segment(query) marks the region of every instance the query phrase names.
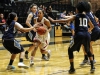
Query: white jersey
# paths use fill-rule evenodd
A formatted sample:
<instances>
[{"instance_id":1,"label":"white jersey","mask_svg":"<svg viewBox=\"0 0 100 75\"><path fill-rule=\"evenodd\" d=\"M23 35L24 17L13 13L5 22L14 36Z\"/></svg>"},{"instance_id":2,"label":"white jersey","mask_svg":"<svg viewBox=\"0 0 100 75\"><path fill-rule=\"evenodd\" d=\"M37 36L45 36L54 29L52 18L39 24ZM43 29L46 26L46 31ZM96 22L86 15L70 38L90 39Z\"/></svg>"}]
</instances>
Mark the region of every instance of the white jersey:
<instances>
[{"instance_id":1,"label":"white jersey","mask_svg":"<svg viewBox=\"0 0 100 75\"><path fill-rule=\"evenodd\" d=\"M45 50L47 47L50 41L50 33L47 31L44 35L41 35L36 32L36 36L35 36L34 40L39 40L37 41L41 42L41 49ZM48 30L48 27L44 24L44 20L47 18L43 17L41 21L42 25L43 23L43 27L44 27ZM36 23L37 21L38 17L36 17Z\"/></svg>"}]
</instances>

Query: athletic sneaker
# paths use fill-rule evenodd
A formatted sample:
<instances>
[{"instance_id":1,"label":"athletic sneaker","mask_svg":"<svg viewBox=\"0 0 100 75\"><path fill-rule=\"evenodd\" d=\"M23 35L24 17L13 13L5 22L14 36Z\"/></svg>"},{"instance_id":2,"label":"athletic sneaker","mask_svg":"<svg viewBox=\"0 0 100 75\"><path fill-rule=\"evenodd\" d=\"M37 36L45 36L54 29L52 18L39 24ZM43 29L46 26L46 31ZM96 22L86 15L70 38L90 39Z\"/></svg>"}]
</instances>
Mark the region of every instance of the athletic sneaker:
<instances>
[{"instance_id":1,"label":"athletic sneaker","mask_svg":"<svg viewBox=\"0 0 100 75\"><path fill-rule=\"evenodd\" d=\"M84 65L89 62L87 61L89 60L84 59L80 65Z\"/></svg>"},{"instance_id":2,"label":"athletic sneaker","mask_svg":"<svg viewBox=\"0 0 100 75\"><path fill-rule=\"evenodd\" d=\"M7 70L15 70L15 67L12 65L8 65L7 68Z\"/></svg>"},{"instance_id":3,"label":"athletic sneaker","mask_svg":"<svg viewBox=\"0 0 100 75\"><path fill-rule=\"evenodd\" d=\"M48 59L50 59L51 51L52 50L48 50L48 54L47 55Z\"/></svg>"},{"instance_id":4,"label":"athletic sneaker","mask_svg":"<svg viewBox=\"0 0 100 75\"><path fill-rule=\"evenodd\" d=\"M93 64L97 63L96 62L96 60L93 60ZM91 64L89 60L88 62L89 66Z\"/></svg>"},{"instance_id":5,"label":"athletic sneaker","mask_svg":"<svg viewBox=\"0 0 100 75\"><path fill-rule=\"evenodd\" d=\"M32 65L33 67L34 63L31 59L30 64L31 67Z\"/></svg>"},{"instance_id":6,"label":"athletic sneaker","mask_svg":"<svg viewBox=\"0 0 100 75\"><path fill-rule=\"evenodd\" d=\"M67 72L69 72L69 74L75 73L75 69L71 69Z\"/></svg>"},{"instance_id":7,"label":"athletic sneaker","mask_svg":"<svg viewBox=\"0 0 100 75\"><path fill-rule=\"evenodd\" d=\"M49 60L47 56L42 56L42 59L46 61L50 61Z\"/></svg>"},{"instance_id":8,"label":"athletic sneaker","mask_svg":"<svg viewBox=\"0 0 100 75\"><path fill-rule=\"evenodd\" d=\"M25 54L25 58L28 59L29 59L28 56L28 54Z\"/></svg>"},{"instance_id":9,"label":"athletic sneaker","mask_svg":"<svg viewBox=\"0 0 100 75\"><path fill-rule=\"evenodd\" d=\"M26 69L30 67L21 62L19 62L18 65L19 68L25 68Z\"/></svg>"},{"instance_id":10,"label":"athletic sneaker","mask_svg":"<svg viewBox=\"0 0 100 75\"><path fill-rule=\"evenodd\" d=\"M91 69L90 68L90 73L94 73L95 69L95 67Z\"/></svg>"}]
</instances>

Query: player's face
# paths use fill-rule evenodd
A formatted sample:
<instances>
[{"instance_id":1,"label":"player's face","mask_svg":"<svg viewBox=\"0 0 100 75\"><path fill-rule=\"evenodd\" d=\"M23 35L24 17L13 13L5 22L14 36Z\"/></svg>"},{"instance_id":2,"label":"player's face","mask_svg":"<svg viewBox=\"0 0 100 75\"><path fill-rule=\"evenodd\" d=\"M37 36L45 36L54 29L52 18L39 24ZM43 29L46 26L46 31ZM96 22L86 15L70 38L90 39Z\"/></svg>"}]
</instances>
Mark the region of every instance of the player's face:
<instances>
[{"instance_id":1,"label":"player's face","mask_svg":"<svg viewBox=\"0 0 100 75\"><path fill-rule=\"evenodd\" d=\"M32 12L36 13L37 10L37 6L33 6L31 9Z\"/></svg>"},{"instance_id":2,"label":"player's face","mask_svg":"<svg viewBox=\"0 0 100 75\"><path fill-rule=\"evenodd\" d=\"M3 18L5 16L2 14L0 14L0 18Z\"/></svg>"},{"instance_id":3,"label":"player's face","mask_svg":"<svg viewBox=\"0 0 100 75\"><path fill-rule=\"evenodd\" d=\"M18 18L17 15L16 15L15 19L17 22Z\"/></svg>"},{"instance_id":4,"label":"player's face","mask_svg":"<svg viewBox=\"0 0 100 75\"><path fill-rule=\"evenodd\" d=\"M42 10L39 10L38 13L38 17L42 17L41 18L43 17L43 13Z\"/></svg>"}]
</instances>

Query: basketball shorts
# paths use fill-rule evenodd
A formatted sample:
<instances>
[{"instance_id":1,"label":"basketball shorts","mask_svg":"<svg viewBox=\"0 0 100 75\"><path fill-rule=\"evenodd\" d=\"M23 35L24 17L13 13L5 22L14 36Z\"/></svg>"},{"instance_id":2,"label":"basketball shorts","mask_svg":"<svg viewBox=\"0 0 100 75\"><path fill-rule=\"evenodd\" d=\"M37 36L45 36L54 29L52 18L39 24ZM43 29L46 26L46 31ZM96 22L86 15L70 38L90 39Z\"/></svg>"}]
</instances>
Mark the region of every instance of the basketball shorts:
<instances>
[{"instance_id":1,"label":"basketball shorts","mask_svg":"<svg viewBox=\"0 0 100 75\"><path fill-rule=\"evenodd\" d=\"M24 51L23 47L21 46L17 40L13 39L4 39L3 41L2 39L3 46L12 54L17 54Z\"/></svg>"},{"instance_id":2,"label":"basketball shorts","mask_svg":"<svg viewBox=\"0 0 100 75\"><path fill-rule=\"evenodd\" d=\"M34 39L34 41L39 41L40 43L40 47L39 45L40 49L45 50L47 50L48 45L49 45L50 40L50 36L49 32L46 36L44 35L41 37L36 36Z\"/></svg>"},{"instance_id":3,"label":"basketball shorts","mask_svg":"<svg viewBox=\"0 0 100 75\"><path fill-rule=\"evenodd\" d=\"M33 40L36 34L36 32L32 31L28 32L26 32L26 39L31 42L33 42Z\"/></svg>"},{"instance_id":4,"label":"basketball shorts","mask_svg":"<svg viewBox=\"0 0 100 75\"><path fill-rule=\"evenodd\" d=\"M93 30L92 29L91 37L91 41L95 41L99 39L100 37L100 30L98 26L95 26Z\"/></svg>"},{"instance_id":5,"label":"basketball shorts","mask_svg":"<svg viewBox=\"0 0 100 75\"><path fill-rule=\"evenodd\" d=\"M77 33L74 37L74 40L70 43L69 47L71 51L79 51L82 44L84 45L86 51L88 52L90 48L89 49L90 45L90 42L91 38L89 33L87 32L82 33L84 32L82 32Z\"/></svg>"}]
</instances>

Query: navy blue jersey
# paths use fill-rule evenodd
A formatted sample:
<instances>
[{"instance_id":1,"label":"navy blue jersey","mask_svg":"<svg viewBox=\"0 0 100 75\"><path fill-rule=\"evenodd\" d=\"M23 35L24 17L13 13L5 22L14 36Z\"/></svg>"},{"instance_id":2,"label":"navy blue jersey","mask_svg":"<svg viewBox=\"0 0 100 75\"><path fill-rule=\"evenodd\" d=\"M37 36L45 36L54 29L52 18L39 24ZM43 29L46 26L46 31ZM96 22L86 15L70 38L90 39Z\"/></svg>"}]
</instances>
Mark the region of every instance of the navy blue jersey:
<instances>
[{"instance_id":1,"label":"navy blue jersey","mask_svg":"<svg viewBox=\"0 0 100 75\"><path fill-rule=\"evenodd\" d=\"M33 15L32 19L31 20L31 24L33 27L34 23L34 18L37 17L38 12L34 13L36 14L32 13Z\"/></svg>"},{"instance_id":2,"label":"navy blue jersey","mask_svg":"<svg viewBox=\"0 0 100 75\"><path fill-rule=\"evenodd\" d=\"M88 16L94 26L94 27L91 34L91 41L95 41L99 39L100 35L100 30L95 19L94 20L94 15L90 12L89 11L86 15Z\"/></svg>"},{"instance_id":3,"label":"navy blue jersey","mask_svg":"<svg viewBox=\"0 0 100 75\"><path fill-rule=\"evenodd\" d=\"M86 14L89 18L94 26L98 26L96 20L95 22L94 15L90 12L86 13Z\"/></svg>"},{"instance_id":4,"label":"navy blue jersey","mask_svg":"<svg viewBox=\"0 0 100 75\"><path fill-rule=\"evenodd\" d=\"M12 21L10 25L8 30L3 34L2 38L5 39L10 39L15 37L16 33L14 30L15 21Z\"/></svg>"},{"instance_id":5,"label":"navy blue jersey","mask_svg":"<svg viewBox=\"0 0 100 75\"><path fill-rule=\"evenodd\" d=\"M87 32L88 30L88 24L87 24L89 20L89 18L84 14L77 14L75 18L75 33L80 32L78 31L83 31Z\"/></svg>"}]
</instances>

